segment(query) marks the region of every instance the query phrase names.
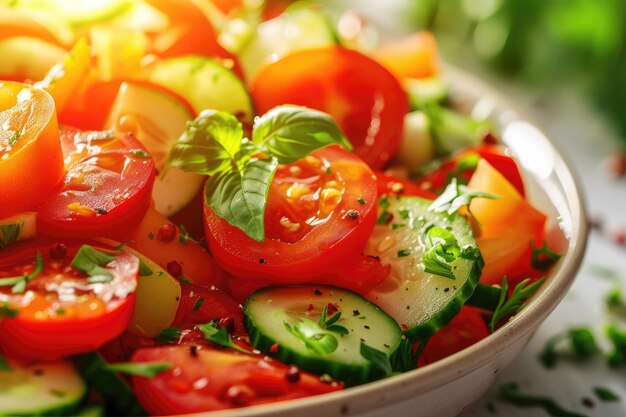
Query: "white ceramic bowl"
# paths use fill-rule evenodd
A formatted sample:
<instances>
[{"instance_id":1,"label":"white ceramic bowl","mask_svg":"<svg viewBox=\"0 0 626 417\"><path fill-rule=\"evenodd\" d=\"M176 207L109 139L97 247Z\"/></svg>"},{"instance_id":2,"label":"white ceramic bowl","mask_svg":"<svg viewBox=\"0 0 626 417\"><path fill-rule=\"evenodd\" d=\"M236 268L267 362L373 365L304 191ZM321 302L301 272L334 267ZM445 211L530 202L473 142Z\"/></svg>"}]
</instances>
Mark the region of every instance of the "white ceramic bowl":
<instances>
[{"instance_id":1,"label":"white ceramic bowl","mask_svg":"<svg viewBox=\"0 0 626 417\"><path fill-rule=\"evenodd\" d=\"M549 216L549 240L551 245L562 248L566 253L548 275L545 283L517 315L493 334L463 351L424 367L401 375L334 393L297 400L226 411L201 414L213 417L270 416L326 417L356 415L363 417L387 416L440 417L455 416L477 399L493 384L497 374L509 365L520 353L533 333L558 304L573 281L581 263L587 240L587 222L579 186L566 162L545 135L501 96L487 86L457 69L446 68L446 77L452 88L452 95L462 108L489 116L501 138L519 160L527 183L528 195L533 204Z\"/></svg>"}]
</instances>

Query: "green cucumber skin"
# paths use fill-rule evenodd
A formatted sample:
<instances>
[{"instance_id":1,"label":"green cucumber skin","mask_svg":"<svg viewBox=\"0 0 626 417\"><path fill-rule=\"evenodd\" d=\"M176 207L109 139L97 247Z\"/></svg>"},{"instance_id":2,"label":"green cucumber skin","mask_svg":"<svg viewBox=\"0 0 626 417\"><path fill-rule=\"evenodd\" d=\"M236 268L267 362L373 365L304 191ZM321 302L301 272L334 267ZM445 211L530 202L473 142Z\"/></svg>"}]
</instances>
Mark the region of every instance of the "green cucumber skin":
<instances>
[{"instance_id":1,"label":"green cucumber skin","mask_svg":"<svg viewBox=\"0 0 626 417\"><path fill-rule=\"evenodd\" d=\"M107 406L111 408L107 414L135 416L143 416L147 415L139 403L129 386L115 373L104 368L106 362L95 352L78 355L73 357L74 364L85 381L101 395L106 400Z\"/></svg>"},{"instance_id":2,"label":"green cucumber skin","mask_svg":"<svg viewBox=\"0 0 626 417\"><path fill-rule=\"evenodd\" d=\"M464 281L449 300L447 304L425 321L417 324L409 323L409 325L398 322L403 329L404 335L413 343L419 342L429 338L453 319L460 311L463 306L473 294L479 282L484 264L482 257L478 252L477 258L473 259L471 266L468 266L468 272ZM447 227L442 219L446 218L448 227L462 220L466 225L457 224L461 231L471 233L462 237L456 236L460 243L464 240L472 246L477 247L470 228L466 221L458 216L454 218L441 213L435 213L427 209L433 201L417 197L388 197L389 209L393 214L393 208L410 210L415 219L422 218L428 223L432 223L441 227ZM389 314L397 320L389 306L388 302L379 299L375 289L366 294L367 298L385 308L386 302ZM450 286L457 285L458 281L450 280ZM366 254L377 256L376 252L370 253L366 250ZM390 224L384 228L392 228ZM387 233L386 229L383 229L383 233Z\"/></svg>"},{"instance_id":3,"label":"green cucumber skin","mask_svg":"<svg viewBox=\"0 0 626 417\"><path fill-rule=\"evenodd\" d=\"M0 410L0 417L23 416L60 416L75 415L80 407L87 392L87 385L82 382L82 392L77 395L70 397L59 399L59 404L51 404L40 406L33 404L33 408L27 411L7 410ZM46 378L46 364L40 365L43 372L41 378ZM38 365L30 365L25 368L37 369ZM0 378L2 378L1 374L4 372L16 372L16 370L0 371ZM33 403L40 398L39 396L33 399ZM62 390L62 384L57 387ZM12 364L12 367L17 365Z\"/></svg>"},{"instance_id":4,"label":"green cucumber skin","mask_svg":"<svg viewBox=\"0 0 626 417\"><path fill-rule=\"evenodd\" d=\"M468 278L463 286L458 290L457 297L449 303L447 307L440 312L425 323L403 331L404 335L413 343L426 340L435 334L439 330L446 325L459 313L466 302L472 296L481 276L484 262L481 256L474 263Z\"/></svg>"},{"instance_id":5,"label":"green cucumber skin","mask_svg":"<svg viewBox=\"0 0 626 417\"><path fill-rule=\"evenodd\" d=\"M244 317L244 325L247 331L251 344L258 350L284 363L296 365L303 370L319 375L327 374L344 382L346 387L354 386L384 377L380 371L369 363L362 365L350 365L335 361L330 361L313 357L305 357L300 353L281 344L273 338L259 330L250 314L250 305L254 300L255 295L277 288L284 288L285 286L277 286L259 289L249 297L243 307ZM292 285L288 288L317 288L331 290L349 291L344 289L325 285ZM357 294L353 294L372 307L379 313L387 315L383 310L370 301ZM400 338L389 354L392 359L400 344ZM390 322L395 323L393 319L389 317ZM360 355L359 351L354 354ZM277 344L278 349L274 349Z\"/></svg>"}]
</instances>

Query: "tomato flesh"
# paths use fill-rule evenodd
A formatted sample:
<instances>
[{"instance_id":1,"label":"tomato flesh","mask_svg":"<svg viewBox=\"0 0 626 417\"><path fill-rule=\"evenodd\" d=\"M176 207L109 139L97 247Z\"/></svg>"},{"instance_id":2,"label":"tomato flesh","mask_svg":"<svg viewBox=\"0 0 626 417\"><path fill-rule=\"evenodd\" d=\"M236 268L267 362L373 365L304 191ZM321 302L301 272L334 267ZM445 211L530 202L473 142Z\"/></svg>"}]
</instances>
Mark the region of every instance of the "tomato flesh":
<instances>
[{"instance_id":1,"label":"tomato flesh","mask_svg":"<svg viewBox=\"0 0 626 417\"><path fill-rule=\"evenodd\" d=\"M0 278L20 276L30 273L35 269L35 256L38 251L43 256L43 271L27 283L25 293L12 294L12 286L0 286L0 303L16 312L16 317L6 317L0 321L0 348L7 356L20 359L43 360L53 360L65 356L94 350L123 332L130 321L134 305L139 265L137 258L122 252L105 268L114 276L111 281L104 283L88 283L86 275L72 268L70 263L83 242L70 240L56 241L45 239L40 239L17 244L4 251L0 266ZM52 254L59 243L65 246L65 255L60 259ZM85 241L96 248L98 243Z\"/></svg>"},{"instance_id":2,"label":"tomato flesh","mask_svg":"<svg viewBox=\"0 0 626 417\"><path fill-rule=\"evenodd\" d=\"M290 367L263 355L245 354L228 350L216 350L198 346L180 346L140 349L132 356L132 361L137 363L163 361L171 363L173 367L151 379L133 376L132 381L137 398L150 415L169 415L202 412L255 405L298 398L335 391L342 389L342 384L334 381L327 383L321 381L319 377L300 371L298 380L294 382L287 377Z\"/></svg>"},{"instance_id":3,"label":"tomato flesh","mask_svg":"<svg viewBox=\"0 0 626 417\"><path fill-rule=\"evenodd\" d=\"M283 283L306 282L334 274L344 265L359 256L375 224L377 194L375 177L365 163L351 153L337 146L331 146L317 151L298 162L279 168L270 189L265 215L266 239L262 242L255 241L216 215L209 207L205 205L205 221L209 246L216 260L226 271L239 278ZM355 279L367 279L367 277L355 277Z\"/></svg>"},{"instance_id":4,"label":"tomato flesh","mask_svg":"<svg viewBox=\"0 0 626 417\"><path fill-rule=\"evenodd\" d=\"M43 204L38 208L37 229L40 234L46 236L87 237L118 237L133 225L139 222L148 208L151 200L151 191L155 173L153 160L146 152L142 144L132 136L107 132L83 132L70 128L63 128L61 135L66 167L66 174L62 186Z\"/></svg>"},{"instance_id":5,"label":"tomato flesh","mask_svg":"<svg viewBox=\"0 0 626 417\"><path fill-rule=\"evenodd\" d=\"M62 180L64 175L62 150L59 141L59 135L53 98L46 92L22 83L4 81L0 83L0 124L3 128L0 133L0 219L28 210L32 210L43 201Z\"/></svg>"},{"instance_id":6,"label":"tomato flesh","mask_svg":"<svg viewBox=\"0 0 626 417\"><path fill-rule=\"evenodd\" d=\"M252 88L252 95L260 115L277 105L287 103L301 105L324 111L332 115L355 148L355 153L362 158L375 170L384 166L399 148L401 138L404 115L409 109L406 94L394 76L374 60L355 51L336 47L310 50L293 53L262 69L254 81Z\"/></svg>"}]
</instances>

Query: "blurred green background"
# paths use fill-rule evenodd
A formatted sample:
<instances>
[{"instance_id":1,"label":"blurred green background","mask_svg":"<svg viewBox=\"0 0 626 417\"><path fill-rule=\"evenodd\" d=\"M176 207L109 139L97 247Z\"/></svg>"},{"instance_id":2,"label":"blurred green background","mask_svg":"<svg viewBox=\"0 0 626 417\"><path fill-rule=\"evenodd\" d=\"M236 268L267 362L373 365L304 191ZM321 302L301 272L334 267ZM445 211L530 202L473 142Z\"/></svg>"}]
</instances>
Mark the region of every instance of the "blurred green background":
<instances>
[{"instance_id":1,"label":"blurred green background","mask_svg":"<svg viewBox=\"0 0 626 417\"><path fill-rule=\"evenodd\" d=\"M403 34L419 28L433 31L438 39L444 59L463 68L474 67L488 68L501 76L527 85L547 95L571 89L593 104L613 127L623 146L626 146L626 0L353 0L343 0L340 4L358 9L382 27L385 33ZM333 6L340 7L337 1L333 1Z\"/></svg>"}]
</instances>

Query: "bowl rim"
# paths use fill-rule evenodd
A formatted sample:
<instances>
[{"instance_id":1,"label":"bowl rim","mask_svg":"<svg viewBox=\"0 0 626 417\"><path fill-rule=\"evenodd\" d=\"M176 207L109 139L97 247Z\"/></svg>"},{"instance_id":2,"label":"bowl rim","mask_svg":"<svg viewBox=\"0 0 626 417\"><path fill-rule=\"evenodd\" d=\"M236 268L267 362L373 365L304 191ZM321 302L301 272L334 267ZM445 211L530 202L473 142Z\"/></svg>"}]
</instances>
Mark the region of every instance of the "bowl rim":
<instances>
[{"instance_id":1,"label":"bowl rim","mask_svg":"<svg viewBox=\"0 0 626 417\"><path fill-rule=\"evenodd\" d=\"M572 222L571 234L568 240L568 248L550 278L514 317L488 337L450 356L421 368L388 378L330 393L236 409L190 414L195 416L228 417L269 416L275 413L296 413L311 408L315 408L336 409L337 414L348 414L348 404L385 392L393 391L411 385L413 390L423 394L433 390L446 383L462 377L480 368L515 344L538 327L558 305L573 282L580 267L587 244L588 230L587 212L580 180L573 169L572 165L559 148L528 114L512 103L494 88L464 70L445 64L443 77L455 90L464 91L463 85L473 84L473 90L482 92L484 96L492 98L496 104L495 114L511 111L516 116L508 122L519 121L528 122L542 133L543 140L555 153L554 173L566 191L565 198L571 214ZM406 400L410 398L406 393L399 401Z\"/></svg>"}]
</instances>

